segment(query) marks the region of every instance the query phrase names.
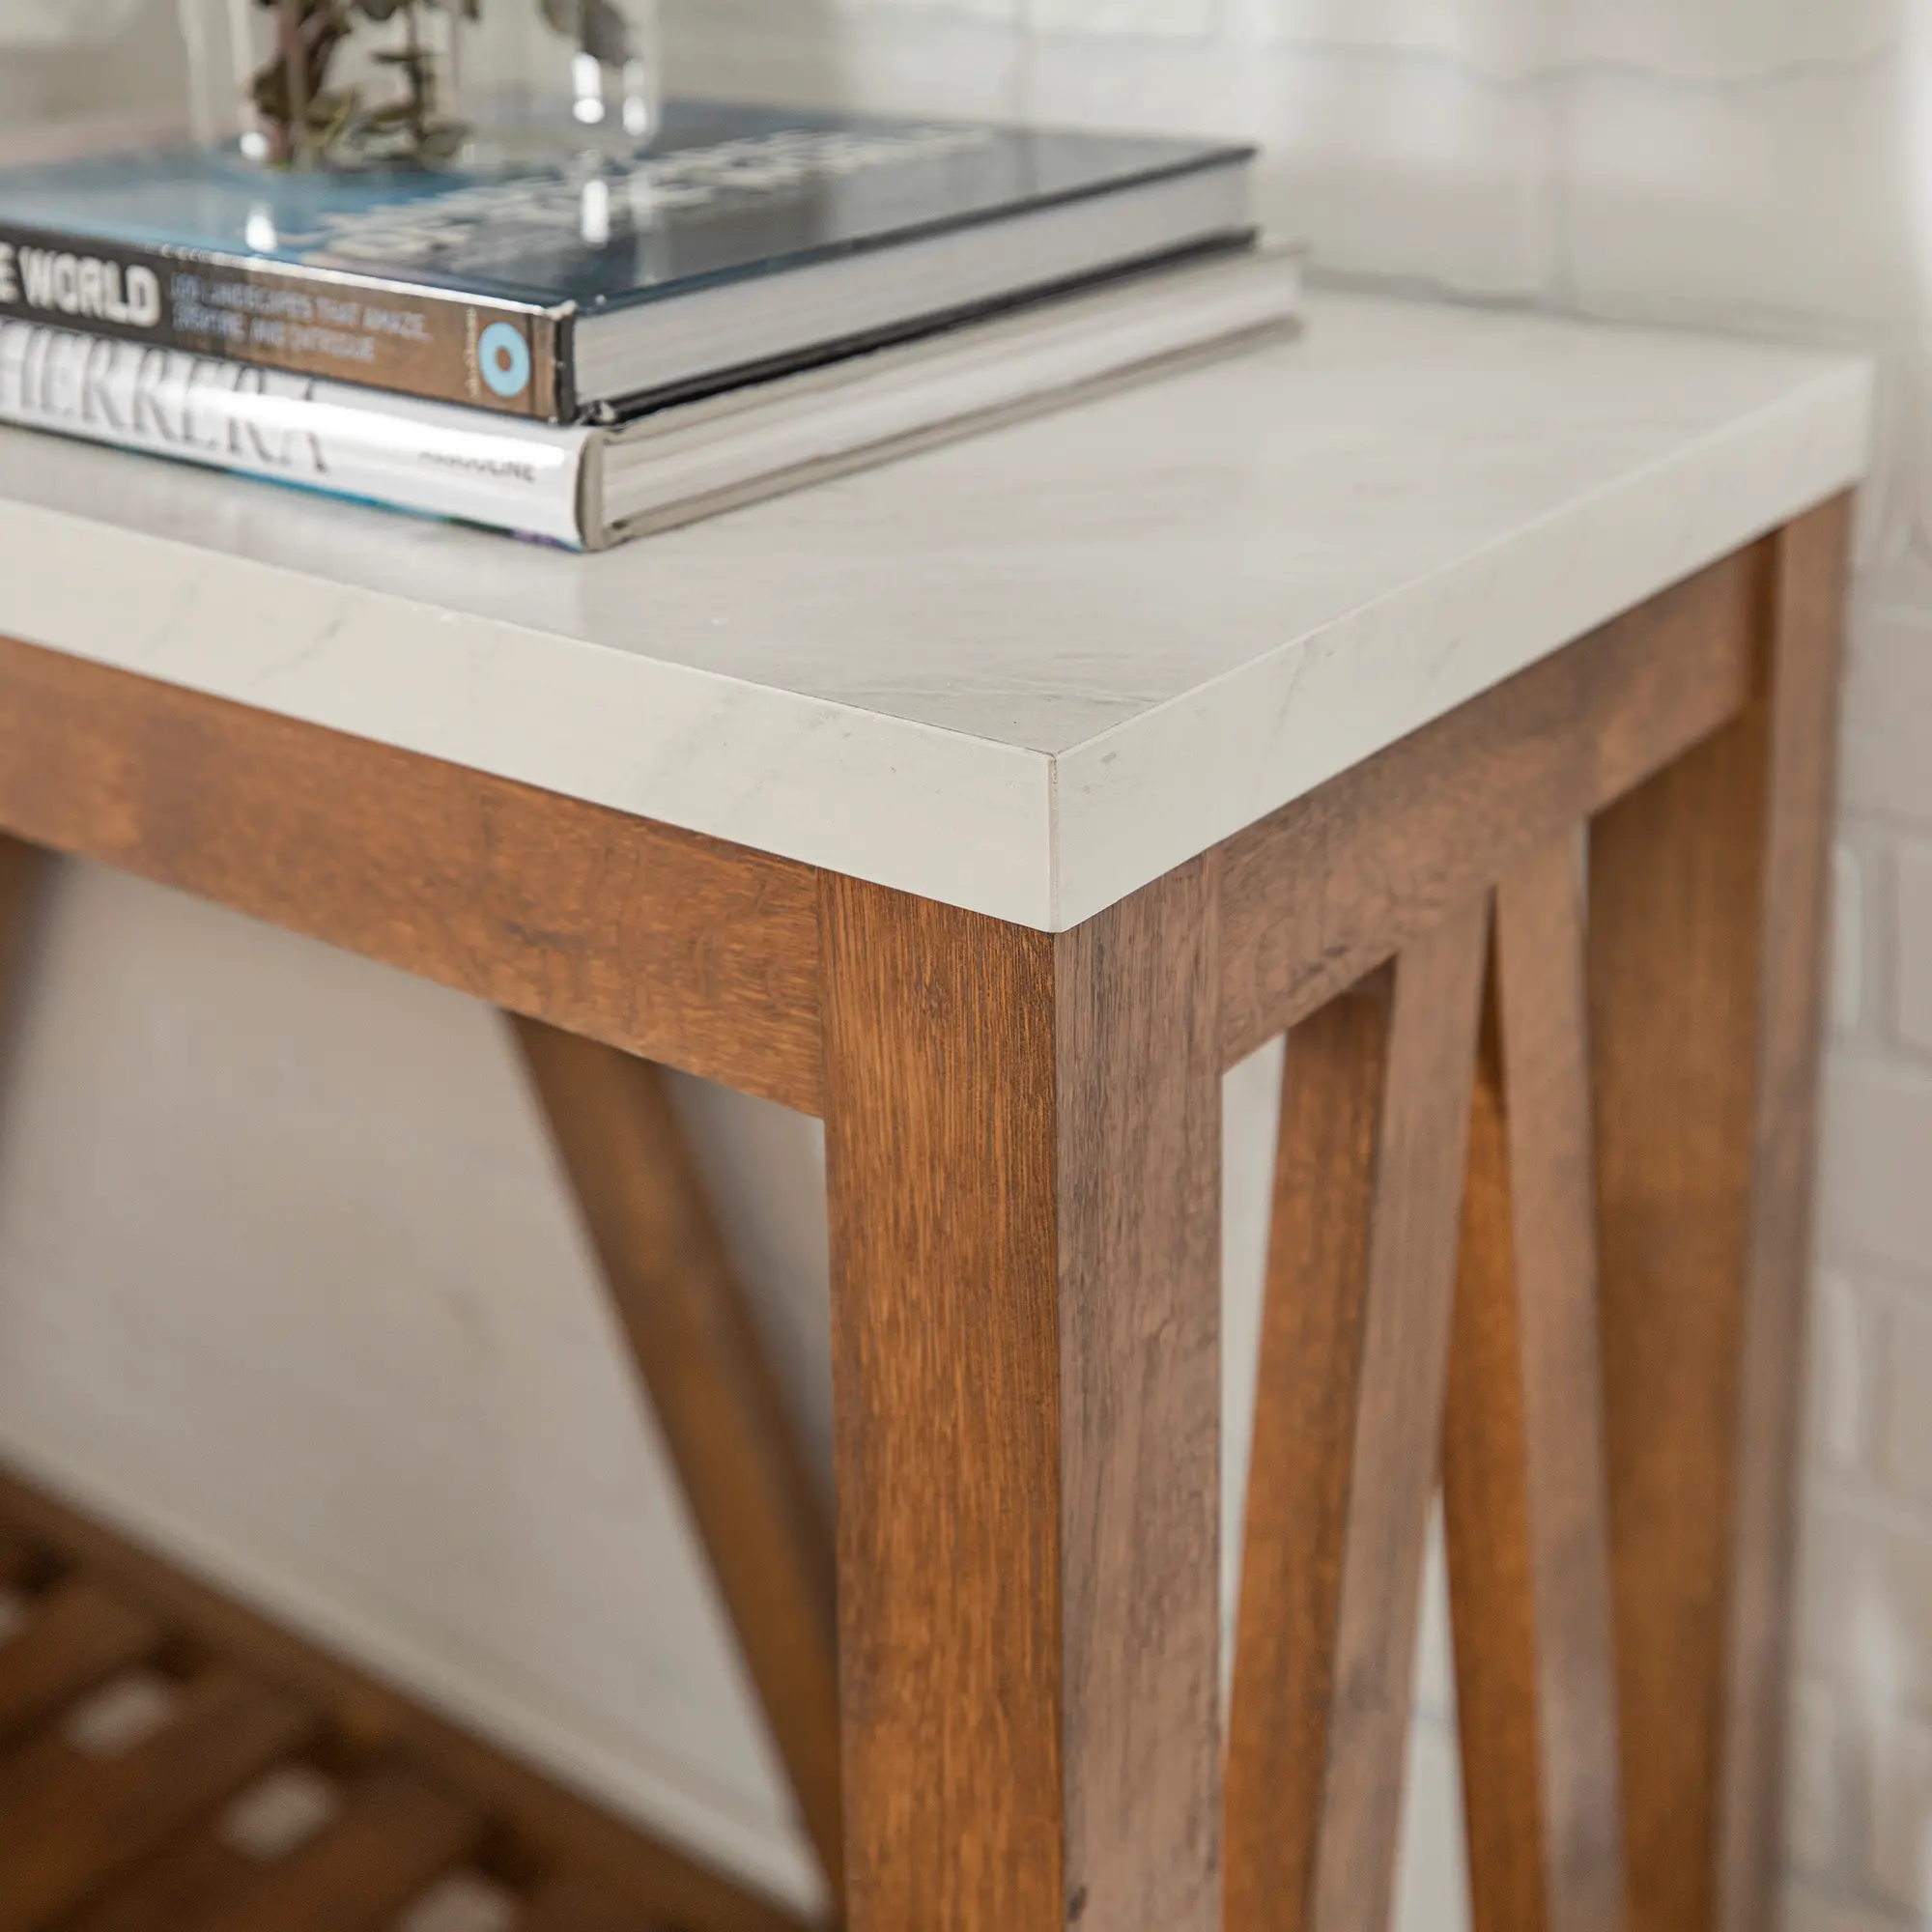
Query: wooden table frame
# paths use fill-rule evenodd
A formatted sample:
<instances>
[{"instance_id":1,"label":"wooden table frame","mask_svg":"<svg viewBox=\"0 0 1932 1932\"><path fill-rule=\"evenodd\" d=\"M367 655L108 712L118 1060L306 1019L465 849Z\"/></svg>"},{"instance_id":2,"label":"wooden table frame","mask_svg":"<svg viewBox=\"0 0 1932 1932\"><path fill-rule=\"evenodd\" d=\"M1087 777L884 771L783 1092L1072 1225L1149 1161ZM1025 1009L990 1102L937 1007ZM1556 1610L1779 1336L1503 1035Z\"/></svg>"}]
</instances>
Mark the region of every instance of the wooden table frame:
<instances>
[{"instance_id":1,"label":"wooden table frame","mask_svg":"<svg viewBox=\"0 0 1932 1932\"><path fill-rule=\"evenodd\" d=\"M185 890L497 1004L514 1021L832 1889L855 1932L1378 1932L1388 1919L1426 1521L1439 1482L1446 1507L1475 1917L1481 1932L1758 1932L1775 1922L1786 1611L1847 501L1839 498L1653 600L1063 935L1024 928L14 642L0 647L0 912L17 927L38 852L75 854ZM833 1244L838 1533L823 1523L665 1098L660 1062L825 1117ZM1223 1727L1218 1617L1220 1080L1226 1066L1290 1034L1232 1706Z\"/></svg>"}]
</instances>

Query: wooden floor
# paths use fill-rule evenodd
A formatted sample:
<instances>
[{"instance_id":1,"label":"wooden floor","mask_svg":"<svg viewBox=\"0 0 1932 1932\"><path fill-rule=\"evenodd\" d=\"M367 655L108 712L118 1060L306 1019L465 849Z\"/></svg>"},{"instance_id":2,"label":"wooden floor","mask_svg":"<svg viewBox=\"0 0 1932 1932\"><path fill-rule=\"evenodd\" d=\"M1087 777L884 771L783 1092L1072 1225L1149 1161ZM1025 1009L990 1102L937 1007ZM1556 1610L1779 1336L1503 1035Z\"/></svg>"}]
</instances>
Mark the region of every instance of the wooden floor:
<instances>
[{"instance_id":1,"label":"wooden floor","mask_svg":"<svg viewBox=\"0 0 1932 1932\"><path fill-rule=\"evenodd\" d=\"M16 1480L0 1474L0 1932L779 1932L791 1921L686 1861Z\"/></svg>"}]
</instances>

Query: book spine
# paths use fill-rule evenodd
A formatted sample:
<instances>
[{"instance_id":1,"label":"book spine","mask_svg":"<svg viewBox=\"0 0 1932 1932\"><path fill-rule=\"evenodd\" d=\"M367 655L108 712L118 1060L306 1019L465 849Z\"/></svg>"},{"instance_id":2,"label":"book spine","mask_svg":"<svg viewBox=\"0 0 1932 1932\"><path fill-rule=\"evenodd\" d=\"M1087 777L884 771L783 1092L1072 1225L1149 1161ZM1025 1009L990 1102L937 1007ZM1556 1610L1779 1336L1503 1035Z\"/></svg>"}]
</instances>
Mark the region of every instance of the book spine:
<instances>
[{"instance_id":1,"label":"book spine","mask_svg":"<svg viewBox=\"0 0 1932 1932\"><path fill-rule=\"evenodd\" d=\"M567 422L573 415L568 313L314 266L174 248L126 246L0 223L0 318L64 327L161 348L541 421Z\"/></svg>"},{"instance_id":2,"label":"book spine","mask_svg":"<svg viewBox=\"0 0 1932 1932\"><path fill-rule=\"evenodd\" d=\"M479 524L577 548L583 547L582 503L586 458L596 431L511 421L143 344L0 320L0 420L449 519Z\"/></svg>"}]
</instances>

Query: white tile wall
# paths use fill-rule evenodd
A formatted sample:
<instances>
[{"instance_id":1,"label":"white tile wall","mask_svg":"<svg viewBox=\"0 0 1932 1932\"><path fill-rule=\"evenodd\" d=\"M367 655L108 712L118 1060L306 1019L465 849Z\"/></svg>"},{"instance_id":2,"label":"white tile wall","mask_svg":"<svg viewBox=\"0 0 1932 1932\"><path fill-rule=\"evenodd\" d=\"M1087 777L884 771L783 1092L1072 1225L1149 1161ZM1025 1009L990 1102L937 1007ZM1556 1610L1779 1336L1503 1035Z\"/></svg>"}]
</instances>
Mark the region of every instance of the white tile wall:
<instances>
[{"instance_id":1,"label":"white tile wall","mask_svg":"<svg viewBox=\"0 0 1932 1932\"><path fill-rule=\"evenodd\" d=\"M1932 826L1932 759L1925 753L1932 740L1932 569L1920 581L1916 573L1889 570L1861 602L1845 691L1842 794L1844 809L1889 822L1892 828ZM1884 594L1903 578L1901 603Z\"/></svg>"},{"instance_id":2,"label":"white tile wall","mask_svg":"<svg viewBox=\"0 0 1932 1932\"><path fill-rule=\"evenodd\" d=\"M1816 1285L1811 1334L1811 1435L1814 1457L1835 1474L1855 1475L1866 1462L1870 1429L1868 1384L1874 1359L1867 1337L1874 1318L1847 1275L1839 1269L1822 1270Z\"/></svg>"},{"instance_id":3,"label":"white tile wall","mask_svg":"<svg viewBox=\"0 0 1932 1932\"><path fill-rule=\"evenodd\" d=\"M1786 1903L1785 1932L1915 1932L1919 1923L1867 1899L1852 1898L1799 1883L1792 1886Z\"/></svg>"},{"instance_id":4,"label":"white tile wall","mask_svg":"<svg viewBox=\"0 0 1932 1932\"><path fill-rule=\"evenodd\" d=\"M1488 297L1871 345L1887 359L1883 469L1865 502L1846 723L1823 1228L1804 1532L1805 1554L1790 1801L1793 1932L1898 1932L1932 1908L1932 11L1923 0L667 0L674 77L688 86L898 108L1219 130L1264 141L1269 215L1310 237L1328 269ZM822 1445L826 1427L812 1150L697 1093L686 1094L749 1259L798 1360L801 1412ZM1441 1932L1463 1922L1450 1705L1438 1600L1429 1639L1402 1894L1403 1932ZM164 0L151 0L144 28L105 53L0 55L0 127L28 111L135 99L171 70ZM1273 1064L1261 1062L1231 1082L1230 1254L1253 1276ZM568 1733L586 1652L510 1686ZM1231 1463L1241 1465L1252 1296L1236 1295L1229 1372ZM129 1363L128 1404L197 1400L159 1359ZM535 1462L630 1426L620 1405L568 1425ZM532 1319L473 1251L462 1262L499 1319ZM310 962L347 1007L377 997L344 961ZM335 1579L379 1624L397 1577ZM154 908L110 895L93 913L130 939ZM439 1400L496 1428L487 1378ZM296 1405L276 1420L327 1440L327 1415ZM72 1301L34 1319L81 1347ZM344 1332L315 1348L370 1360L368 1338ZM507 1642L483 1613L465 1643ZM429 1231L403 1253L441 1253ZM723 1682L701 1657L694 1682ZM750 1764L742 1737L724 1762Z\"/></svg>"},{"instance_id":5,"label":"white tile wall","mask_svg":"<svg viewBox=\"0 0 1932 1932\"><path fill-rule=\"evenodd\" d=\"M1932 1297L1902 1296L1889 1313L1886 1360L1887 1393L1884 1421L1884 1474L1900 1494L1922 1503L1932 1501Z\"/></svg>"},{"instance_id":6,"label":"white tile wall","mask_svg":"<svg viewBox=\"0 0 1932 1932\"><path fill-rule=\"evenodd\" d=\"M1902 844L1897 857L1897 945L1895 988L1897 1026L1902 1041L1909 1046L1932 1054L1932 842Z\"/></svg>"},{"instance_id":7,"label":"white tile wall","mask_svg":"<svg viewBox=\"0 0 1932 1932\"><path fill-rule=\"evenodd\" d=\"M1874 1742L1870 1839L1871 1878L1883 1901L1916 1918L1932 1911L1932 1727L1906 1717L1896 1717L1880 1730Z\"/></svg>"},{"instance_id":8,"label":"white tile wall","mask_svg":"<svg viewBox=\"0 0 1932 1932\"><path fill-rule=\"evenodd\" d=\"M1908 1268L1919 1266L1932 1252L1932 1067L1839 1051L1828 1071L1826 1097L1825 1213L1827 1237L1834 1249Z\"/></svg>"},{"instance_id":9,"label":"white tile wall","mask_svg":"<svg viewBox=\"0 0 1932 1932\"><path fill-rule=\"evenodd\" d=\"M124 33L143 9L144 0L0 0L0 47L60 47L113 39Z\"/></svg>"},{"instance_id":10,"label":"white tile wall","mask_svg":"<svg viewBox=\"0 0 1932 1932\"><path fill-rule=\"evenodd\" d=\"M1802 1682L1794 1687L1789 1745L1787 1802L1790 1820L1787 1852L1792 1870L1804 1878L1827 1884L1836 1879L1847 1866L1852 1822L1847 1799L1849 1738L1839 1700L1824 1686Z\"/></svg>"},{"instance_id":11,"label":"white tile wall","mask_svg":"<svg viewBox=\"0 0 1932 1932\"><path fill-rule=\"evenodd\" d=\"M1857 1033L1864 1013L1866 961L1863 863L1855 847L1841 838L1834 848L1833 861L1830 960L1831 1024L1842 1036Z\"/></svg>"},{"instance_id":12,"label":"white tile wall","mask_svg":"<svg viewBox=\"0 0 1932 1932\"><path fill-rule=\"evenodd\" d=\"M145 117L159 104L172 112L185 111L185 62L171 0L0 0L0 140L30 121L124 109Z\"/></svg>"}]
</instances>

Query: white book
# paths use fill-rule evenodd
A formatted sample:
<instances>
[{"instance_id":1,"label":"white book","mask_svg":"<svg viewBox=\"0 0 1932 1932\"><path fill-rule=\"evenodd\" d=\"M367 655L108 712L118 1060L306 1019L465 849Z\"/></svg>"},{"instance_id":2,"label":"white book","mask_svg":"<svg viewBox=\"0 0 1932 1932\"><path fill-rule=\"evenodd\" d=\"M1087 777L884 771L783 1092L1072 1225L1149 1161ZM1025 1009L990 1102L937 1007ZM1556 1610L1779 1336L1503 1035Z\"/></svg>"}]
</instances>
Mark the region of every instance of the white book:
<instances>
[{"instance_id":1,"label":"white book","mask_svg":"<svg viewBox=\"0 0 1932 1932\"><path fill-rule=\"evenodd\" d=\"M619 427L554 426L25 322L0 321L0 420L591 550L793 488L1293 328L1300 304L1299 258L1292 251L1264 250L1154 271L781 378L663 409Z\"/></svg>"}]
</instances>

